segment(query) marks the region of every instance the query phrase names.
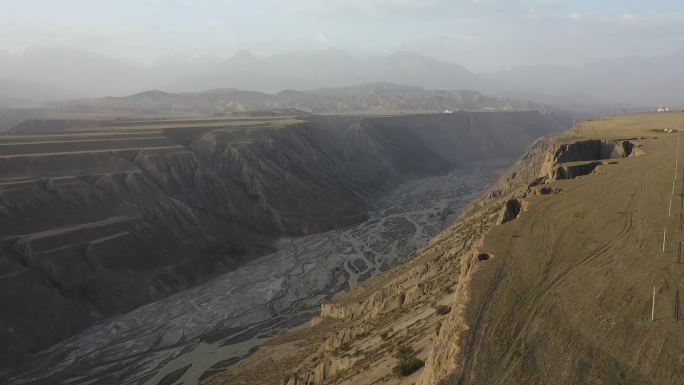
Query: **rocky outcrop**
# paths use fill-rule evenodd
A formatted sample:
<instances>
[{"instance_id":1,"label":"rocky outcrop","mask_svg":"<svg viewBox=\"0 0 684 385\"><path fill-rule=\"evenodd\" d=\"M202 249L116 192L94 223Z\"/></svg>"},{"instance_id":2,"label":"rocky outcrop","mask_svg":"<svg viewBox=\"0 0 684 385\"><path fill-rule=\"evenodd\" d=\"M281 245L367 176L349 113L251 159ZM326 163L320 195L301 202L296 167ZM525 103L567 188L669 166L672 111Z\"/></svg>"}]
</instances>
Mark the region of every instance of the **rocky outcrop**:
<instances>
[{"instance_id":1,"label":"rocky outcrop","mask_svg":"<svg viewBox=\"0 0 684 385\"><path fill-rule=\"evenodd\" d=\"M407 275L407 278L413 278L403 282L399 282L394 285L383 287L378 290L373 292L365 299L358 301L353 300L337 301L321 304L321 310L320 317L326 317L349 321L357 321L374 319L391 312L399 310L406 306L410 305L425 295L430 289L425 284L416 282L416 278L424 278L428 275L435 274L434 267L427 265L416 268Z\"/></svg>"},{"instance_id":2,"label":"rocky outcrop","mask_svg":"<svg viewBox=\"0 0 684 385\"><path fill-rule=\"evenodd\" d=\"M582 140L569 143L556 144L552 150L547 154L541 172L541 177L551 180L572 179L578 176L586 175L594 171L596 167L602 164L602 160L617 158L623 158L642 155L644 153L639 144L632 140L609 140L591 139L589 140Z\"/></svg>"},{"instance_id":3,"label":"rocky outcrop","mask_svg":"<svg viewBox=\"0 0 684 385\"><path fill-rule=\"evenodd\" d=\"M312 371L301 374L293 375L283 382L287 385L321 385L336 375L352 367L360 359L355 357L346 356L333 359L327 359L322 362L318 363Z\"/></svg>"},{"instance_id":4,"label":"rocky outcrop","mask_svg":"<svg viewBox=\"0 0 684 385\"><path fill-rule=\"evenodd\" d=\"M520 199L508 199L502 208L501 212L497 221L498 224L503 224L515 219L516 219L521 212L524 208L524 201Z\"/></svg>"}]
</instances>

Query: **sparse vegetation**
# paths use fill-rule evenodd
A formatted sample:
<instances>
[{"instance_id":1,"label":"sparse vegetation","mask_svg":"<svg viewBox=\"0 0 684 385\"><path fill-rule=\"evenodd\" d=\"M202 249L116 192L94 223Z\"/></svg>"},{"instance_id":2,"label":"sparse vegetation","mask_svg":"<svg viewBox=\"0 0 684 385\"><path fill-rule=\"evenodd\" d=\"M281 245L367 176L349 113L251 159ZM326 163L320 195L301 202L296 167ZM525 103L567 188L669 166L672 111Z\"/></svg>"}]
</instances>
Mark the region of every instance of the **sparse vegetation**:
<instances>
[{"instance_id":1,"label":"sparse vegetation","mask_svg":"<svg viewBox=\"0 0 684 385\"><path fill-rule=\"evenodd\" d=\"M415 350L409 345L402 345L397 348L397 352L395 356L399 362L393 369L394 374L401 377L410 375L424 366L424 361L417 358Z\"/></svg>"},{"instance_id":2,"label":"sparse vegetation","mask_svg":"<svg viewBox=\"0 0 684 385\"><path fill-rule=\"evenodd\" d=\"M346 342L339 346L338 351L342 352L347 351L351 349L351 344L350 346L349 342Z\"/></svg>"},{"instance_id":3,"label":"sparse vegetation","mask_svg":"<svg viewBox=\"0 0 684 385\"><path fill-rule=\"evenodd\" d=\"M436 314L440 315L444 315L448 314L451 310L451 307L446 305L439 305L435 307Z\"/></svg>"}]
</instances>

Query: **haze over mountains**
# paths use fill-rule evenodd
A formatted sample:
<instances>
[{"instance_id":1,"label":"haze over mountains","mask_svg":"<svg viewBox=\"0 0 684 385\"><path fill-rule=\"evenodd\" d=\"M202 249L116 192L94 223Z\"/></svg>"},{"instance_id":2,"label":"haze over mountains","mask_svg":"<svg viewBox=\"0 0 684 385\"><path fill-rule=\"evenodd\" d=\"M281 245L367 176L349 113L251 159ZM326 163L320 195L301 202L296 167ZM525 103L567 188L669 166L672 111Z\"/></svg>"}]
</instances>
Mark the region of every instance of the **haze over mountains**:
<instances>
[{"instance_id":1,"label":"haze over mountains","mask_svg":"<svg viewBox=\"0 0 684 385\"><path fill-rule=\"evenodd\" d=\"M153 89L171 92L193 92L222 88L229 88L272 93L288 89L305 90L384 82L432 89L455 90L477 90L490 95L500 95L547 103L572 104L605 103L644 106L684 104L684 76L680 70L684 57L684 49L668 55L647 57L635 56L591 63L580 67L539 65L515 68L495 73L478 73L455 63L442 61L411 52L398 52L385 56L360 58L335 49L325 49L258 57L247 51L240 52L229 58L210 56L195 58L168 57L149 67L143 67L103 55L69 48L29 49L21 55L0 54L0 103L7 105L29 100L71 99L83 97L123 96Z\"/></svg>"},{"instance_id":2,"label":"haze over mountains","mask_svg":"<svg viewBox=\"0 0 684 385\"><path fill-rule=\"evenodd\" d=\"M124 97L109 97L93 99L77 99L60 104L61 111L80 113L118 114L125 116L141 116L153 114L189 114L193 115L212 114L269 112L288 110L297 110L287 112L296 114L307 113L321 114L340 113L374 113L439 112L459 110L479 110L483 109L512 110L544 110L549 108L539 104L508 98L496 98L486 96L476 91L464 90L449 91L427 90L419 87L398 85L390 83L374 83L348 87L319 89L308 91L286 90L272 94L228 88L186 93L171 93L159 91L148 91Z\"/></svg>"}]
</instances>

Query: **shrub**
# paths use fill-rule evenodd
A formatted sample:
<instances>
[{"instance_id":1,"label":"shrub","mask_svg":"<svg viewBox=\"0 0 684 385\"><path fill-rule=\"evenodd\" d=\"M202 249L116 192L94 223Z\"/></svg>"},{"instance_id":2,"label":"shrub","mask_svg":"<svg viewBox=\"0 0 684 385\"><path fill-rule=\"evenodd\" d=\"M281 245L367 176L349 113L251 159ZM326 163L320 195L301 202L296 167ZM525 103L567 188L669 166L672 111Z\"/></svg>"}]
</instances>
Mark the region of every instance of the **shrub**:
<instances>
[{"instance_id":1,"label":"shrub","mask_svg":"<svg viewBox=\"0 0 684 385\"><path fill-rule=\"evenodd\" d=\"M451 310L451 307L446 305L440 305L435 308L437 314L440 315L444 315L448 314Z\"/></svg>"},{"instance_id":2,"label":"shrub","mask_svg":"<svg viewBox=\"0 0 684 385\"><path fill-rule=\"evenodd\" d=\"M403 361L415 356L416 354L415 350L409 345L402 345L397 348L397 352L394 356L401 361Z\"/></svg>"},{"instance_id":3,"label":"shrub","mask_svg":"<svg viewBox=\"0 0 684 385\"><path fill-rule=\"evenodd\" d=\"M407 376L413 373L424 366L424 361L423 361L416 357L416 353L414 349L409 345L402 345L397 348L397 352L395 356L399 361L397 365L393 368L393 373L398 376Z\"/></svg>"},{"instance_id":4,"label":"shrub","mask_svg":"<svg viewBox=\"0 0 684 385\"><path fill-rule=\"evenodd\" d=\"M339 346L338 351L343 352L343 351L347 351L351 349L351 346L349 342L345 342Z\"/></svg>"},{"instance_id":5,"label":"shrub","mask_svg":"<svg viewBox=\"0 0 684 385\"><path fill-rule=\"evenodd\" d=\"M393 373L398 376L407 376L413 373L418 370L424 366L424 362L416 357L412 357L411 359L405 361L401 361L398 365L393 368Z\"/></svg>"}]
</instances>

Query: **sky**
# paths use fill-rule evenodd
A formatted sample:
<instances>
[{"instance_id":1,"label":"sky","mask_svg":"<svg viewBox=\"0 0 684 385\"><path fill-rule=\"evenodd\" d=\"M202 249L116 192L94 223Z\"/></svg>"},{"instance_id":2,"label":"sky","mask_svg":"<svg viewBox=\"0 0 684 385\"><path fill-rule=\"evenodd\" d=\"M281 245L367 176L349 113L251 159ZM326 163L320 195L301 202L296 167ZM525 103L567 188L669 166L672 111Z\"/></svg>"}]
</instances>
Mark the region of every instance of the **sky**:
<instances>
[{"instance_id":1,"label":"sky","mask_svg":"<svg viewBox=\"0 0 684 385\"><path fill-rule=\"evenodd\" d=\"M361 57L385 55L397 51L412 51L444 60L457 62L476 72L497 71L521 65L557 64L578 65L594 61L634 55L651 56L670 53L684 48L684 0L639 1L633 0L365 0L15 0L0 0L0 51L18 54L39 47L69 47L105 54L130 63L148 65L170 58L195 58L228 57L243 49L264 56L294 51L336 48Z\"/></svg>"}]
</instances>

